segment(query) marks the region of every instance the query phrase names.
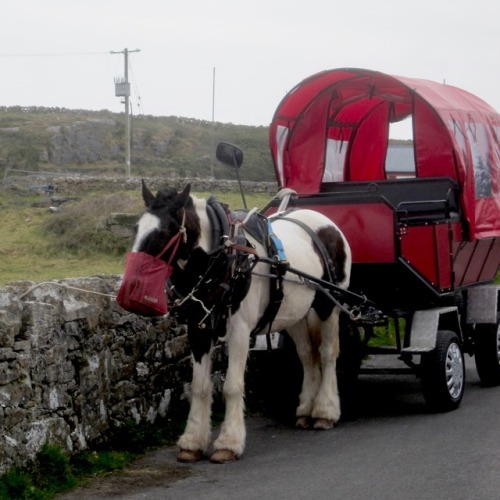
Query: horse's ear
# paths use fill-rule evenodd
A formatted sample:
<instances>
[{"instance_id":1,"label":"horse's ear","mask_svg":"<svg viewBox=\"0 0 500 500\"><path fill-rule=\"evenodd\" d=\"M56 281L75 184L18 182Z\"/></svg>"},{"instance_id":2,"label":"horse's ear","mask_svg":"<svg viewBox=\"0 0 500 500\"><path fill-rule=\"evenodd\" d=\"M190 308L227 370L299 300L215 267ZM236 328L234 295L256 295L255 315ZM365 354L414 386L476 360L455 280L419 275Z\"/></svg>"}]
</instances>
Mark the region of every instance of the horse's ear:
<instances>
[{"instance_id":1,"label":"horse's ear","mask_svg":"<svg viewBox=\"0 0 500 500\"><path fill-rule=\"evenodd\" d=\"M188 201L190 193L191 186L189 182L185 187L183 191L181 193L180 192L176 198L175 203L178 208L182 208L185 207Z\"/></svg>"},{"instance_id":2,"label":"horse's ear","mask_svg":"<svg viewBox=\"0 0 500 500\"><path fill-rule=\"evenodd\" d=\"M150 207L155 199L155 197L153 194L147 187L143 179L141 179L142 187L142 194L146 207Z\"/></svg>"}]
</instances>

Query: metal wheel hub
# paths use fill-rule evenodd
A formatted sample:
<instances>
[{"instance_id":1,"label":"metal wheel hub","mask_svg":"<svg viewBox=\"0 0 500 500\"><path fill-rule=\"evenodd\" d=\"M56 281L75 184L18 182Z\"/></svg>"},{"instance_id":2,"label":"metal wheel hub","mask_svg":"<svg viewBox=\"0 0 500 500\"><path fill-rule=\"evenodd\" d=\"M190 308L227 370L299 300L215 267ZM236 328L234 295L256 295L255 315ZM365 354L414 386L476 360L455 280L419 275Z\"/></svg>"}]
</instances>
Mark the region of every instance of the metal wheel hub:
<instances>
[{"instance_id":1,"label":"metal wheel hub","mask_svg":"<svg viewBox=\"0 0 500 500\"><path fill-rule=\"evenodd\" d=\"M460 396L464 382L464 365L463 360L459 346L455 343L451 343L448 349L446 357L446 381L449 392L452 398L457 398Z\"/></svg>"}]
</instances>

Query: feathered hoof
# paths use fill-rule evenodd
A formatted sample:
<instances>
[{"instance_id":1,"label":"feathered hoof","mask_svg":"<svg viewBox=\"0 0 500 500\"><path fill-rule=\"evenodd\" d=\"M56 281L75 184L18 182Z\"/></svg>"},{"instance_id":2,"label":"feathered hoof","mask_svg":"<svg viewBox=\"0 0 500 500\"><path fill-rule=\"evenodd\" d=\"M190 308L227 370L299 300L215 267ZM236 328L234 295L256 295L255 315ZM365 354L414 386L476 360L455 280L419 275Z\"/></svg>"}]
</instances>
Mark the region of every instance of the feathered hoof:
<instances>
[{"instance_id":1,"label":"feathered hoof","mask_svg":"<svg viewBox=\"0 0 500 500\"><path fill-rule=\"evenodd\" d=\"M232 451L227 449L218 449L211 455L210 460L213 463L222 464L231 462L235 461L239 459L238 455Z\"/></svg>"},{"instance_id":2,"label":"feathered hoof","mask_svg":"<svg viewBox=\"0 0 500 500\"><path fill-rule=\"evenodd\" d=\"M319 418L315 420L314 425L314 429L321 430L325 430L332 429L334 426L335 421L331 419L327 419Z\"/></svg>"},{"instance_id":3,"label":"feathered hoof","mask_svg":"<svg viewBox=\"0 0 500 500\"><path fill-rule=\"evenodd\" d=\"M177 456L177 460L178 462L187 463L191 463L196 462L201 460L203 456L203 454L201 450L194 450L180 449L178 452Z\"/></svg>"},{"instance_id":4,"label":"feathered hoof","mask_svg":"<svg viewBox=\"0 0 500 500\"><path fill-rule=\"evenodd\" d=\"M310 426L309 417L305 416L300 416L302 417L298 417L295 424L295 427L301 429L308 429Z\"/></svg>"}]
</instances>

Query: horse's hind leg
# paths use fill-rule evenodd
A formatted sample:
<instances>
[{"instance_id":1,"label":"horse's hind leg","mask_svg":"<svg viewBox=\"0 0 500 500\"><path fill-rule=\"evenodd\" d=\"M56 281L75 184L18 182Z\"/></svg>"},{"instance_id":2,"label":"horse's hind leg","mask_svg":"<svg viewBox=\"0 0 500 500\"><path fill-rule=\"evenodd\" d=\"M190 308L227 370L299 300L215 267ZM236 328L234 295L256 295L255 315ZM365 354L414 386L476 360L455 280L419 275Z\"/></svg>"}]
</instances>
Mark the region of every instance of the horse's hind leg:
<instances>
[{"instance_id":1,"label":"horse's hind leg","mask_svg":"<svg viewBox=\"0 0 500 500\"><path fill-rule=\"evenodd\" d=\"M203 355L200 361L193 360L193 377L191 387L191 402L189 414L185 431L179 439L177 444L180 448L178 455L178 461L185 462L193 462L202 459L202 453L207 451L211 434L210 421L212 398L211 365L211 352Z\"/></svg>"},{"instance_id":2,"label":"horse's hind leg","mask_svg":"<svg viewBox=\"0 0 500 500\"><path fill-rule=\"evenodd\" d=\"M322 377L318 392L314 401L312 412L312 416L315 421L314 428L319 429L327 429L332 427L340 419L340 401L338 393L336 366L336 362L340 351L339 344L339 316L340 310L336 307L329 318L321 323L321 343L319 349L321 360L321 369Z\"/></svg>"},{"instance_id":3,"label":"horse's hind leg","mask_svg":"<svg viewBox=\"0 0 500 500\"><path fill-rule=\"evenodd\" d=\"M299 398L299 404L296 410L296 426L302 428L307 428L309 424L309 420L312 414L314 400L319 389L321 378L320 364L315 341L316 336L319 335L319 320L314 313L309 315L308 319L305 318L295 325L287 329L288 333L293 340L297 349L297 353L303 368L303 377L302 386Z\"/></svg>"}]
</instances>

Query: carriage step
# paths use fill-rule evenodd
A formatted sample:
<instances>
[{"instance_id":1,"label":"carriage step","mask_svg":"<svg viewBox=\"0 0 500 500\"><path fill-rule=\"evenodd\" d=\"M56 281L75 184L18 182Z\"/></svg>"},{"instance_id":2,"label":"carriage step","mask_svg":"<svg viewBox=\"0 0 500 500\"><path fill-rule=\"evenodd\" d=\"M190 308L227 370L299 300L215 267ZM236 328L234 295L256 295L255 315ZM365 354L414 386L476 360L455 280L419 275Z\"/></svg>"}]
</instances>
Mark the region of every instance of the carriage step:
<instances>
[{"instance_id":1,"label":"carriage step","mask_svg":"<svg viewBox=\"0 0 500 500\"><path fill-rule=\"evenodd\" d=\"M381 375L400 374L405 374L410 375L414 374L414 370L408 367L404 368L392 368L389 367L385 368L360 368L359 374Z\"/></svg>"},{"instance_id":2,"label":"carriage step","mask_svg":"<svg viewBox=\"0 0 500 500\"><path fill-rule=\"evenodd\" d=\"M378 374L408 374L413 373L412 368L406 365L401 358L394 356L388 356L386 351L386 355L375 355L371 356L362 363L359 373ZM399 354L396 350L395 354Z\"/></svg>"}]
</instances>

